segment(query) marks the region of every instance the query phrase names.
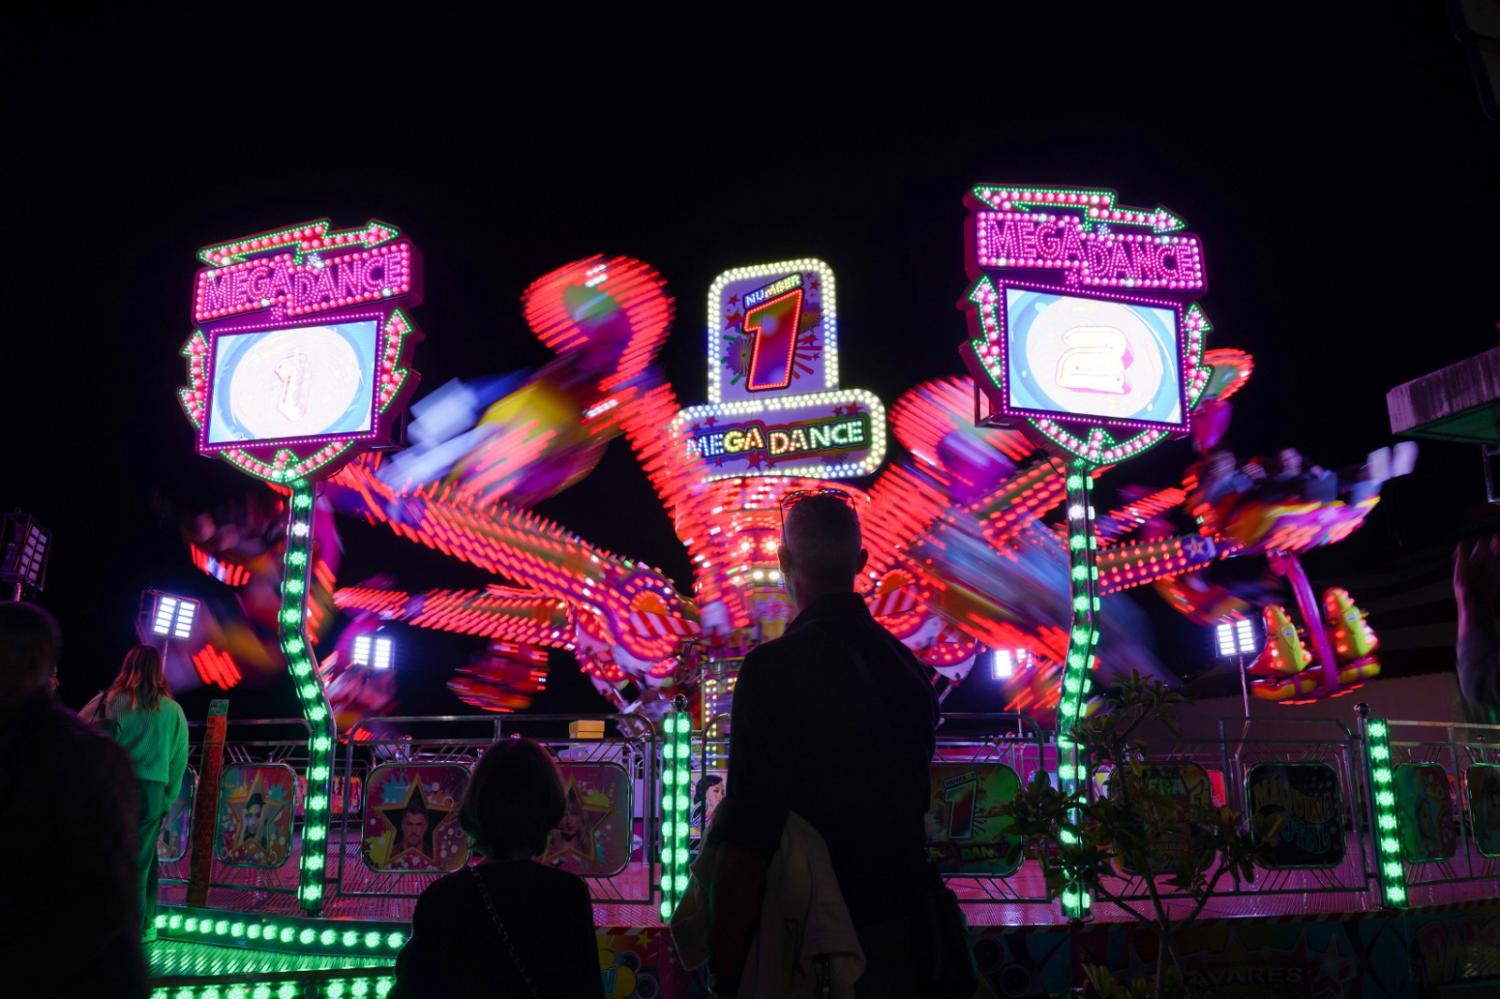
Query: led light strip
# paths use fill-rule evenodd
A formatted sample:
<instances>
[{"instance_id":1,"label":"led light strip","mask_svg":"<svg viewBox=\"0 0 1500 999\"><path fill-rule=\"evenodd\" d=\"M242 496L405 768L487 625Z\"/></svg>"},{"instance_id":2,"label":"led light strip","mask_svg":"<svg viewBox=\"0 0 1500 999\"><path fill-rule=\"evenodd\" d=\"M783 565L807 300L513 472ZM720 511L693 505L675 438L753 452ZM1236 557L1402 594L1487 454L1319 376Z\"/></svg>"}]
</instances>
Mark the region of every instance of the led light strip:
<instances>
[{"instance_id":1,"label":"led light strip","mask_svg":"<svg viewBox=\"0 0 1500 999\"><path fill-rule=\"evenodd\" d=\"M310 999L382 999L389 994L395 983L387 968L362 975L350 970L341 970L341 977L309 982L303 977L291 980L276 978L271 981L244 980L237 982L157 987L150 993L151 999Z\"/></svg>"},{"instance_id":2,"label":"led light strip","mask_svg":"<svg viewBox=\"0 0 1500 999\"><path fill-rule=\"evenodd\" d=\"M314 486L307 479L296 479L291 482L281 607L278 616L281 643L304 716L310 727L298 896L301 907L312 914L322 910L327 839L331 821L330 799L332 761L337 732L316 665L307 628L305 612L312 564L314 505Z\"/></svg>"},{"instance_id":3,"label":"led light strip","mask_svg":"<svg viewBox=\"0 0 1500 999\"><path fill-rule=\"evenodd\" d=\"M242 913L188 908L167 907L156 915L155 924L159 936L170 939L258 950L289 951L346 956L388 956L400 950L409 936L394 923L362 923L359 928L351 928L347 922L311 921L289 917L258 917Z\"/></svg>"},{"instance_id":4,"label":"led light strip","mask_svg":"<svg viewBox=\"0 0 1500 999\"><path fill-rule=\"evenodd\" d=\"M1377 872L1383 904L1389 907L1404 908L1408 905L1405 865L1401 856L1391 755L1388 737L1388 724L1385 720L1369 717L1369 705L1360 703L1356 709L1364 734L1365 759L1374 822L1372 829L1377 848Z\"/></svg>"},{"instance_id":5,"label":"led light strip","mask_svg":"<svg viewBox=\"0 0 1500 999\"><path fill-rule=\"evenodd\" d=\"M1093 468L1086 462L1077 459L1069 468L1066 479L1068 541L1070 572L1071 626L1058 709L1056 745L1059 785L1064 794L1074 794L1088 782L1087 768L1081 764L1071 731L1080 719L1090 685L1091 669L1099 634L1095 618L1101 604L1097 592L1098 570L1094 563L1097 540L1093 532L1094 512L1092 504ZM1091 897L1081 886L1070 882L1061 895L1063 914L1071 918L1082 918L1091 907ZM1060 835L1061 845L1071 845L1075 840L1072 832L1064 828ZM1077 821L1077 812L1070 809L1069 819Z\"/></svg>"},{"instance_id":6,"label":"led light strip","mask_svg":"<svg viewBox=\"0 0 1500 999\"><path fill-rule=\"evenodd\" d=\"M663 787L662 808L661 890L660 913L663 920L669 920L688 885L691 730L690 716L680 705L665 716L663 724L665 739L663 747L662 782Z\"/></svg>"}]
</instances>

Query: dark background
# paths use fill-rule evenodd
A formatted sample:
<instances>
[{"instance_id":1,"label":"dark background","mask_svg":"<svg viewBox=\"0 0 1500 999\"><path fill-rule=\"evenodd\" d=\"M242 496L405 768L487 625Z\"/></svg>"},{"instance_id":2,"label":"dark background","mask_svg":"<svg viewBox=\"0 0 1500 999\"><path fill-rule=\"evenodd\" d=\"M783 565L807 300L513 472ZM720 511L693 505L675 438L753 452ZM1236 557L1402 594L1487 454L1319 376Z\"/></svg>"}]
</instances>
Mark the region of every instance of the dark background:
<instances>
[{"instance_id":1,"label":"dark background","mask_svg":"<svg viewBox=\"0 0 1500 999\"><path fill-rule=\"evenodd\" d=\"M517 296L534 276L598 250L636 255L662 271L679 300L679 319L662 359L684 404L705 398L700 327L704 289L723 268L803 254L825 258L839 278L844 384L873 390L889 403L921 379L960 372L963 194L975 181L1114 187L1126 204L1171 207L1205 242L1214 346L1238 346L1256 355L1255 377L1236 399L1231 441L1242 458L1293 444L1327 467L1351 464L1390 438L1383 396L1394 385L1495 345L1500 266L1500 127L1483 117L1467 65L1440 3L1358 7L1356 19L1287 6L1216 22L1135 8L1127 24L1080 9L1049 24L1020 25L998 4L944 24L845 22L823 31L770 31L785 10L726 29L671 24L641 38L581 14L549 27L458 22L419 30L393 18L354 38L347 23L311 26L302 12L259 10L179 39L185 26L106 18L17 28L4 66L5 324L0 336L0 506L30 510L55 534L46 604L66 629L62 697L75 706L106 681L129 643L140 591L149 585L189 592L216 585L192 569L176 530L181 518L257 487L225 465L197 457L176 397L196 248L289 222L328 216L344 227L377 217L400 225L426 253L427 290L416 362L428 390L454 377L509 371L548 359L520 322ZM1477 448L1432 445L1351 542L1308 558L1315 578L1378 570L1440 544L1487 515ZM589 480L540 508L595 543L663 565L685 588L688 564L628 450L618 441ZM380 532L344 522L345 583L390 570L403 588L478 583L478 574ZM476 645L409 633L401 649L402 699L412 709L449 708L440 683ZM1208 641L1146 595L1165 661L1186 675L1209 661ZM1183 442L1158 449L1109 479L1172 485L1191 456ZM599 703L574 669L557 667L542 707L589 708ZM280 684L232 692L236 715L293 710Z\"/></svg>"}]
</instances>

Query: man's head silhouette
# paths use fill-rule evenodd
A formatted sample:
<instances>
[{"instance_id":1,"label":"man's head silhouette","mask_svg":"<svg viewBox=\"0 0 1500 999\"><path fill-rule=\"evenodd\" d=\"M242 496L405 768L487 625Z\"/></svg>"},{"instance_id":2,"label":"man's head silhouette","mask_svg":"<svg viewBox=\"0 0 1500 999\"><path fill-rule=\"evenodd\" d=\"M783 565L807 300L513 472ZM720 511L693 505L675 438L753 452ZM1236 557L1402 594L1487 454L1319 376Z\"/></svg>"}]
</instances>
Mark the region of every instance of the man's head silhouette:
<instances>
[{"instance_id":1,"label":"man's head silhouette","mask_svg":"<svg viewBox=\"0 0 1500 999\"><path fill-rule=\"evenodd\" d=\"M780 566L789 592L799 611L824 594L852 591L855 576L863 570L869 555L863 547L858 515L843 495L824 491L799 498L790 497L784 507L782 542L779 551Z\"/></svg>"}]
</instances>

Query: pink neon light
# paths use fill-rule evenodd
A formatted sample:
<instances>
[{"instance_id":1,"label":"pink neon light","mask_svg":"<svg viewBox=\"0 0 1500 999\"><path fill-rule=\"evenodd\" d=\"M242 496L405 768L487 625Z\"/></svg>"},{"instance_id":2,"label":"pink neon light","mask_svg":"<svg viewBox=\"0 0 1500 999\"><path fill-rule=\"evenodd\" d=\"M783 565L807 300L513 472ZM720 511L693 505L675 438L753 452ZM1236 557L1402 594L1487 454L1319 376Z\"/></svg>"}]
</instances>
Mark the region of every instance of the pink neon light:
<instances>
[{"instance_id":1,"label":"pink neon light","mask_svg":"<svg viewBox=\"0 0 1500 999\"><path fill-rule=\"evenodd\" d=\"M405 297L413 291L415 277L411 244L404 241L370 249L353 249L300 260L289 252L199 271L195 280L193 318L200 323L271 309L289 317L337 310L375 301Z\"/></svg>"},{"instance_id":2,"label":"pink neon light","mask_svg":"<svg viewBox=\"0 0 1500 999\"><path fill-rule=\"evenodd\" d=\"M976 262L981 269L1021 268L1063 271L1068 282L1093 287L1110 287L1202 292L1205 288L1201 249L1197 237L1189 234L1173 236L1085 231L1079 217L1037 213L980 211L973 215Z\"/></svg>"}]
</instances>

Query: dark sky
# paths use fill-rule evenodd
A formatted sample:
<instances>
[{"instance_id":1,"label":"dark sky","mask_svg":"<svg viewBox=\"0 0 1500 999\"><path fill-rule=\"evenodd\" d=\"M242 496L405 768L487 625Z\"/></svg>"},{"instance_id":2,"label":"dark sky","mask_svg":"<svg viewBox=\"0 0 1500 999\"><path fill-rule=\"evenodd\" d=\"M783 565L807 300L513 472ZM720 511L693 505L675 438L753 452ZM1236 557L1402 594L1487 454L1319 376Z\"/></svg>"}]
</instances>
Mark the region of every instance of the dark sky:
<instances>
[{"instance_id":1,"label":"dark sky","mask_svg":"<svg viewBox=\"0 0 1500 999\"><path fill-rule=\"evenodd\" d=\"M1302 5L1232 23L1158 23L1135 7L1128 27L1077 14L1049 25L887 24L883 40L839 34L774 46L742 29L639 45L606 29L449 26L357 39L252 18L176 40L124 19L41 25L19 36L4 70L7 330L0 337L0 505L30 510L56 534L46 602L68 633L64 698L79 702L106 680L131 638L131 621L144 586L202 586L176 538L176 519L253 487L225 466L198 457L176 399L195 250L206 243L324 215L345 226L376 216L401 226L426 252L427 292L416 364L430 389L454 377L509 371L547 359L519 321L517 296L535 275L596 250L634 255L660 269L679 300L679 323L662 359L684 403L703 400L702 299L714 275L727 267L803 254L825 258L838 276L844 381L892 400L921 379L960 372L963 192L976 181L1114 187L1127 204L1165 205L1186 218L1205 245L1214 346L1238 346L1256 354L1256 376L1236 400L1232 444L1244 456L1294 444L1325 465L1347 465L1390 439L1383 398L1390 386L1494 345L1500 265L1500 126L1483 118L1466 62L1438 3L1363 10L1359 22L1310 19ZM1348 546L1314 555L1314 572L1377 563L1456 530L1483 496L1473 449L1428 447L1420 471ZM618 442L590 480L542 508L594 542L662 565L687 583L686 561L628 452ZM408 586L467 583L473 577L377 532L350 528L347 579L389 568ZM1177 443L1114 473L1122 480L1172 484L1190 457Z\"/></svg>"}]
</instances>

